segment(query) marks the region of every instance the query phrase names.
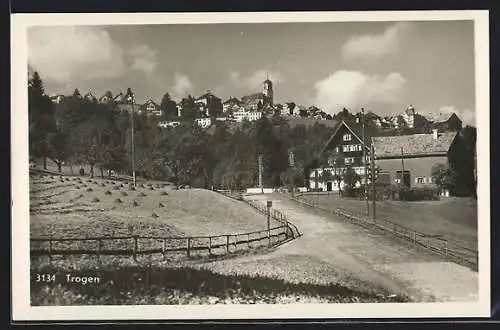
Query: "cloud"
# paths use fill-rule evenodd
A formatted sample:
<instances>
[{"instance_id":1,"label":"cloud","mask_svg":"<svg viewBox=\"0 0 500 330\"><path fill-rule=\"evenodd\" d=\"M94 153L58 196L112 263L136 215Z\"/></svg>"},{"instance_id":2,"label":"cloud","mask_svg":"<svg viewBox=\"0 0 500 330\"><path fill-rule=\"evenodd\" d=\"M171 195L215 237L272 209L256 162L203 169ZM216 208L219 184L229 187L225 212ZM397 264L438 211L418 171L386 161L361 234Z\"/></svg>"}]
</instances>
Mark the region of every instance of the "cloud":
<instances>
[{"instance_id":1,"label":"cloud","mask_svg":"<svg viewBox=\"0 0 500 330\"><path fill-rule=\"evenodd\" d=\"M462 121L464 125L468 125L475 126L476 122L476 116L475 112L469 109L461 109L463 110L458 109L453 106L441 106L439 109L438 114L447 114L456 113L457 115Z\"/></svg>"},{"instance_id":2,"label":"cloud","mask_svg":"<svg viewBox=\"0 0 500 330\"><path fill-rule=\"evenodd\" d=\"M172 87L173 92L174 90L173 96L178 98L182 98L188 95L187 94L187 93L192 92L194 86L188 76L180 73L176 73L175 76L175 81L173 86Z\"/></svg>"},{"instance_id":3,"label":"cloud","mask_svg":"<svg viewBox=\"0 0 500 330\"><path fill-rule=\"evenodd\" d=\"M386 28L384 32L380 34L360 35L353 36L341 47L342 58L349 60L353 60L365 58L368 59L376 59L395 53L397 53L400 47L400 43L413 26L409 23L396 23Z\"/></svg>"},{"instance_id":4,"label":"cloud","mask_svg":"<svg viewBox=\"0 0 500 330\"><path fill-rule=\"evenodd\" d=\"M120 77L132 70L139 70L147 74L151 73L156 67L156 53L146 45L133 47L127 52L123 50L121 46L114 41L106 30L96 27L55 26L51 27L41 27L31 28L28 33L28 64L39 72L43 79L48 79L62 84L71 82L76 79L85 80Z\"/></svg>"},{"instance_id":5,"label":"cloud","mask_svg":"<svg viewBox=\"0 0 500 330\"><path fill-rule=\"evenodd\" d=\"M148 75L151 75L157 67L156 56L156 51L152 49L147 45L139 45L134 47L130 50L129 54L132 58L132 64L131 68L136 70L141 71Z\"/></svg>"},{"instance_id":6,"label":"cloud","mask_svg":"<svg viewBox=\"0 0 500 330\"><path fill-rule=\"evenodd\" d=\"M370 75L357 71L337 71L325 79L315 83L315 96L313 102L326 112L333 114L337 112L343 107L355 107L394 104L399 102L407 80L398 73L391 73L387 75Z\"/></svg>"},{"instance_id":7,"label":"cloud","mask_svg":"<svg viewBox=\"0 0 500 330\"><path fill-rule=\"evenodd\" d=\"M284 81L284 77L281 73L274 71L268 71L264 69L260 69L247 76L242 76L239 71L232 71L230 74L230 81L235 85L239 87L244 88L250 91L260 90L264 81L268 77L275 84Z\"/></svg>"}]
</instances>

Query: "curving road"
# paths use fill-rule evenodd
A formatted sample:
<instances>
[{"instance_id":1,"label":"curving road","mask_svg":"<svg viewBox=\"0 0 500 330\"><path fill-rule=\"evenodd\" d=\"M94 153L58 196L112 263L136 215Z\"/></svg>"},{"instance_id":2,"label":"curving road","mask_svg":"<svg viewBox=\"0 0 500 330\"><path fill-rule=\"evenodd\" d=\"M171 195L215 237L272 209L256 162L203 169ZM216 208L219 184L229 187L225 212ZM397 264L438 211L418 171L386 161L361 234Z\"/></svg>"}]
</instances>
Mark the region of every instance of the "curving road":
<instances>
[{"instance_id":1,"label":"curving road","mask_svg":"<svg viewBox=\"0 0 500 330\"><path fill-rule=\"evenodd\" d=\"M272 200L274 208L285 213L304 235L299 238L290 242L266 256L250 256L255 260L272 258L285 255L310 257L335 266L341 274L347 274L356 276L362 281L372 283L377 286L381 286L396 294L405 294L417 301L472 301L478 298L478 273L452 262L446 261L425 251L415 249L411 246L395 240L388 235L377 233L370 229L365 229L344 221L335 216L298 205L291 201L285 196L277 194L263 195L245 196L246 199L265 201Z\"/></svg>"}]
</instances>

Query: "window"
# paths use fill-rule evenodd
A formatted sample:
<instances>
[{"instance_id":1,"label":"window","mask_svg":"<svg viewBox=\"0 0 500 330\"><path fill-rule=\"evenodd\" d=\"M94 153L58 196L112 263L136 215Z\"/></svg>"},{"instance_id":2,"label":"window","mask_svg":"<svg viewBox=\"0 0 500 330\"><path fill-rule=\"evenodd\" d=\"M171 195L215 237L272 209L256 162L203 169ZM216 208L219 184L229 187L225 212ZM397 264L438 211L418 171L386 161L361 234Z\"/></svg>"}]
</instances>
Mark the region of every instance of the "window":
<instances>
[{"instance_id":1,"label":"window","mask_svg":"<svg viewBox=\"0 0 500 330\"><path fill-rule=\"evenodd\" d=\"M351 141L352 137L351 138L351 134L344 134L343 137L343 141Z\"/></svg>"},{"instance_id":2,"label":"window","mask_svg":"<svg viewBox=\"0 0 500 330\"><path fill-rule=\"evenodd\" d=\"M345 163L346 164L350 164L354 163L354 158L352 157L348 157L344 159Z\"/></svg>"},{"instance_id":3,"label":"window","mask_svg":"<svg viewBox=\"0 0 500 330\"><path fill-rule=\"evenodd\" d=\"M416 177L415 179L415 183L420 184L424 184L425 182L425 177Z\"/></svg>"},{"instance_id":4,"label":"window","mask_svg":"<svg viewBox=\"0 0 500 330\"><path fill-rule=\"evenodd\" d=\"M335 147L334 151L337 153L339 152L339 147Z\"/></svg>"},{"instance_id":5,"label":"window","mask_svg":"<svg viewBox=\"0 0 500 330\"><path fill-rule=\"evenodd\" d=\"M433 181L434 181L432 177L428 177L427 180L428 183L433 183Z\"/></svg>"},{"instance_id":6,"label":"window","mask_svg":"<svg viewBox=\"0 0 500 330\"><path fill-rule=\"evenodd\" d=\"M357 145L350 145L349 147L350 151L357 151Z\"/></svg>"},{"instance_id":7,"label":"window","mask_svg":"<svg viewBox=\"0 0 500 330\"><path fill-rule=\"evenodd\" d=\"M362 151L362 149L363 149L361 144L359 144L358 146L357 144L358 150L358 151Z\"/></svg>"},{"instance_id":8,"label":"window","mask_svg":"<svg viewBox=\"0 0 500 330\"><path fill-rule=\"evenodd\" d=\"M349 150L349 145L345 145L341 146L343 147L343 152L348 152Z\"/></svg>"}]
</instances>

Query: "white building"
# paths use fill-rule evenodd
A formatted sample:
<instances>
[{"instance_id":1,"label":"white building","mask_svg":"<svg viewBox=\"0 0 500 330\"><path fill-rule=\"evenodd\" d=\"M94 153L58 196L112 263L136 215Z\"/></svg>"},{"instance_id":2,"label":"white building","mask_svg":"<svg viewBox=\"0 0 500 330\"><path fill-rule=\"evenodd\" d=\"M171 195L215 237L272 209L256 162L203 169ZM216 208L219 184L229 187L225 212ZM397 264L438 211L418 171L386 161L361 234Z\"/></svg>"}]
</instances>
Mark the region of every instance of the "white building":
<instances>
[{"instance_id":1,"label":"white building","mask_svg":"<svg viewBox=\"0 0 500 330\"><path fill-rule=\"evenodd\" d=\"M242 110L240 110L233 113L234 118L237 122L241 122L245 119L249 121L254 121L260 119L262 116L262 112L258 111L251 111L253 112Z\"/></svg>"},{"instance_id":2,"label":"white building","mask_svg":"<svg viewBox=\"0 0 500 330\"><path fill-rule=\"evenodd\" d=\"M323 182L321 179L322 171L325 170L329 171L331 174L331 178L335 178L335 174L341 178L346 168L338 167L340 168L319 168L311 171L309 179L309 189L319 189L322 191L339 191L339 187L342 190L345 185L342 179L338 180L330 180L327 182ZM359 187L364 181L365 168L361 166L355 166L357 167L352 167L356 174L360 176L360 181L356 182L355 187Z\"/></svg>"},{"instance_id":3,"label":"white building","mask_svg":"<svg viewBox=\"0 0 500 330\"><path fill-rule=\"evenodd\" d=\"M167 128L169 127L174 128L180 125L180 122L178 121L169 121L171 122L163 121L165 122L160 122L159 121L158 126L163 128Z\"/></svg>"},{"instance_id":4,"label":"white building","mask_svg":"<svg viewBox=\"0 0 500 330\"><path fill-rule=\"evenodd\" d=\"M206 117L208 118L199 118L195 119L196 124L201 127L204 128L209 127L212 123L212 121L210 117Z\"/></svg>"}]
</instances>

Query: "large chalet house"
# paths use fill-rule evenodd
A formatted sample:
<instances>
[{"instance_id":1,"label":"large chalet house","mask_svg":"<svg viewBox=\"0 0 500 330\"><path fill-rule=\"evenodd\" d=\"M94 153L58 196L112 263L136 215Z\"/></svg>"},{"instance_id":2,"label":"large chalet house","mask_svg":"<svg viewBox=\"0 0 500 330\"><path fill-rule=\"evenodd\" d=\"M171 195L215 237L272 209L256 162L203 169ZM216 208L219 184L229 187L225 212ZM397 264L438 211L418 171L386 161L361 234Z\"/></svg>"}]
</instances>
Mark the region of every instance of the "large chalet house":
<instances>
[{"instance_id":1,"label":"large chalet house","mask_svg":"<svg viewBox=\"0 0 500 330\"><path fill-rule=\"evenodd\" d=\"M440 132L436 128L430 133L385 136L382 130L371 124L365 125L364 132L359 120L349 121L343 120L337 127L320 152L318 166L309 171L309 189L328 191L337 191L343 188L344 183L341 178L347 167L351 167L359 177L356 187L362 186L365 182L370 183L369 179L364 180L369 175L371 158L374 157L374 164L378 171L377 184L394 185L410 188L437 187L432 177L432 169L434 165L439 164L452 167L460 161L461 145L458 138L459 134L455 131ZM323 175L322 171L329 171L331 175ZM363 146L365 150L365 158L363 158ZM449 194L443 190L442 194Z\"/></svg>"},{"instance_id":2,"label":"large chalet house","mask_svg":"<svg viewBox=\"0 0 500 330\"><path fill-rule=\"evenodd\" d=\"M370 147L371 143L371 135L375 134L375 129L373 126L365 125L364 131L362 125L358 122L353 122L342 121L338 125L334 132L325 144L319 154L320 162L319 167L311 169L309 180L309 189L328 191L337 191L342 188L344 184L342 180L339 180L348 167L352 167L356 174L361 177L361 181L357 184L358 186L364 183L365 171L367 167ZM323 171L329 171L331 175L329 180L322 182ZM364 150L365 158L363 158L363 148Z\"/></svg>"}]
</instances>

